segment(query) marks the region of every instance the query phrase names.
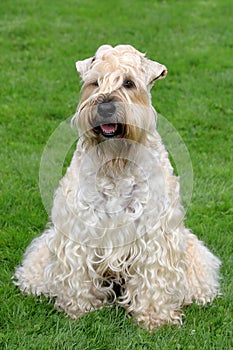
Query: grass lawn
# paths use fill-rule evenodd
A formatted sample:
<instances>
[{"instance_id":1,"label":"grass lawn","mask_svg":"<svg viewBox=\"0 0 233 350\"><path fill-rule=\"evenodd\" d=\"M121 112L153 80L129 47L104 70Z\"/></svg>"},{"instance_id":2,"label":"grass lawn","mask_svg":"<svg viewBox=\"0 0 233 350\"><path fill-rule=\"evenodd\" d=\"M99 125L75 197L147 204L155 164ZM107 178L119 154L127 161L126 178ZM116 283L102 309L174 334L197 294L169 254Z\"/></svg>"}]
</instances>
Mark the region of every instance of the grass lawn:
<instances>
[{"instance_id":1,"label":"grass lawn","mask_svg":"<svg viewBox=\"0 0 233 350\"><path fill-rule=\"evenodd\" d=\"M0 204L0 348L13 350L30 349L81 349L104 350L113 349L212 350L223 350L232 349L231 337L232 327L232 212L232 156L233 152L232 141L233 124L232 93L233 70L232 57L232 0L212 0L144 1L134 0L122 1L67 0L47 1L12 0L0 2L0 88L1 92L0 125L1 153ZM162 328L150 334L136 326L122 309L116 307L104 309L85 316L74 322L54 309L52 304L30 297L25 297L12 285L11 278L15 266L20 263L23 252L31 240L43 230L48 219L41 200L38 182L41 155L48 139L61 122L71 116L75 111L79 96L80 84L75 69L74 61L90 56L102 43L129 43L168 67L169 73L166 79L156 85L153 91L153 102L156 108L177 130L189 151L193 167L194 183L192 200L188 210L186 223L222 261L222 297L216 300L213 305L202 308L193 305L186 309L183 327Z\"/></svg>"}]
</instances>

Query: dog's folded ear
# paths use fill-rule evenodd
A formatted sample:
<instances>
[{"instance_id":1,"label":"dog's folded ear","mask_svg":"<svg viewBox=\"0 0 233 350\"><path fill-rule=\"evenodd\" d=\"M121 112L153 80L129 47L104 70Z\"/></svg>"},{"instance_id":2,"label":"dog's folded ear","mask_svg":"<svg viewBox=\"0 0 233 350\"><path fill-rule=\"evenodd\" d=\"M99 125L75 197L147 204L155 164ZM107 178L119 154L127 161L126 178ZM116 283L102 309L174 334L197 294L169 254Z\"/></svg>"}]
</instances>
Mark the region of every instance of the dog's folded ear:
<instances>
[{"instance_id":1,"label":"dog's folded ear","mask_svg":"<svg viewBox=\"0 0 233 350\"><path fill-rule=\"evenodd\" d=\"M146 63L147 81L147 86L150 88L154 85L155 81L161 79L165 78L167 74L167 68L163 65L155 61L149 60L151 59L146 59Z\"/></svg>"},{"instance_id":2,"label":"dog's folded ear","mask_svg":"<svg viewBox=\"0 0 233 350\"><path fill-rule=\"evenodd\" d=\"M76 62L76 68L80 76L84 81L85 79L85 73L90 69L91 65L91 64L94 60L94 57L92 57L79 61Z\"/></svg>"}]
</instances>

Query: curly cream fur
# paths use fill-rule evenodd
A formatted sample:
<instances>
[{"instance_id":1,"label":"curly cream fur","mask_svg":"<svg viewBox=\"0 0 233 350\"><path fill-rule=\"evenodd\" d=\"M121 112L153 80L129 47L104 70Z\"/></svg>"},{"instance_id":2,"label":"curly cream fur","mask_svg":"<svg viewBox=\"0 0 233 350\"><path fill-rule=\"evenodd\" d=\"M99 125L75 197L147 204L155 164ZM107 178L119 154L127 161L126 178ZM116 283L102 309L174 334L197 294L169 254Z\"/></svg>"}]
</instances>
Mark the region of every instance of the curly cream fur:
<instances>
[{"instance_id":1,"label":"curly cream fur","mask_svg":"<svg viewBox=\"0 0 233 350\"><path fill-rule=\"evenodd\" d=\"M151 330L165 323L181 323L182 314L181 306L196 301L201 304L212 301L219 293L218 273L220 262L183 224L183 211L180 201L178 178L174 176L167 152L156 129L156 114L151 104L150 89L154 82L166 75L166 67L148 59L141 53L129 45L120 45L114 48L106 44L98 49L94 57L77 62L76 66L83 80L83 86L81 100L73 120L79 131L80 138L71 163L55 194L52 212L52 225L38 238L34 239L26 251L22 265L15 270L15 284L25 293L38 295L42 294L55 299L55 305L71 316L76 318L87 312L98 309L104 305L116 302L124 307L143 326ZM95 134L95 127L101 125L97 107L107 99L113 101L116 110L110 122L124 124L122 137L106 139L100 134ZM125 78L134 81L134 89L124 89Z\"/></svg>"}]
</instances>

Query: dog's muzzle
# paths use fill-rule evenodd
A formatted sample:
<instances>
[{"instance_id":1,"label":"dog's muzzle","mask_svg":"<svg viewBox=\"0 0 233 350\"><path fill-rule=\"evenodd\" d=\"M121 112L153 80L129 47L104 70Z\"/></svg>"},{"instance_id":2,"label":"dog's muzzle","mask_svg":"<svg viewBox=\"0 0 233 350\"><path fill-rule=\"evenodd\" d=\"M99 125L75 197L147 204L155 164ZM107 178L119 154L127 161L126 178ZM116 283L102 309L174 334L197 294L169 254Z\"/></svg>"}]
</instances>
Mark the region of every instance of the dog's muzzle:
<instances>
[{"instance_id":1,"label":"dog's muzzle","mask_svg":"<svg viewBox=\"0 0 233 350\"><path fill-rule=\"evenodd\" d=\"M119 137L122 133L123 128L122 124L117 122L116 113L116 106L113 101L109 101L107 100L98 104L96 122L97 120L97 126L94 127L94 131L98 134L102 134L102 136L109 138L118 136Z\"/></svg>"}]
</instances>

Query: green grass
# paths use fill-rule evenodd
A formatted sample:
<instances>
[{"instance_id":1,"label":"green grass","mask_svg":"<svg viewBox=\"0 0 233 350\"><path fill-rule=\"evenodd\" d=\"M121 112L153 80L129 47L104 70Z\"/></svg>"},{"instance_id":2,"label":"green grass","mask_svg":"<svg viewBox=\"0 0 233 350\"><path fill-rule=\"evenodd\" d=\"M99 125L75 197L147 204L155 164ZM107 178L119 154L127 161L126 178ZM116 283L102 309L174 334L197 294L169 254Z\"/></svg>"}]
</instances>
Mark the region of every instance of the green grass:
<instances>
[{"instance_id":1,"label":"green grass","mask_svg":"<svg viewBox=\"0 0 233 350\"><path fill-rule=\"evenodd\" d=\"M232 83L233 79L232 50L232 0L215 0L141 1L137 0L101 1L88 0L46 1L13 0L0 2L0 66L1 90L0 129L1 148L0 159L1 168L0 189L0 224L1 228L0 245L1 274L0 281L0 349L91 349L95 350L122 349L205 350L232 349L231 337L232 323L231 319L232 303L232 167ZM153 102L159 112L170 121L180 134L189 150L194 172L194 187L192 201L187 214L187 224L222 260L222 298L215 301L213 305L200 308L194 305L185 310L184 326L180 328L175 327L155 330L154 334L149 334L137 326L125 314L123 309L107 308L85 316L78 321L72 321L56 311L51 304L41 303L35 298L25 297L12 285L11 278L15 266L20 263L23 252L30 241L44 229L48 218L41 201L38 183L40 159L48 138L60 123L74 113L78 102L80 86L74 64L76 60L90 56L102 43L130 43L142 51L146 51L149 57L167 65L169 73L165 80L157 84L153 91Z\"/></svg>"}]
</instances>

